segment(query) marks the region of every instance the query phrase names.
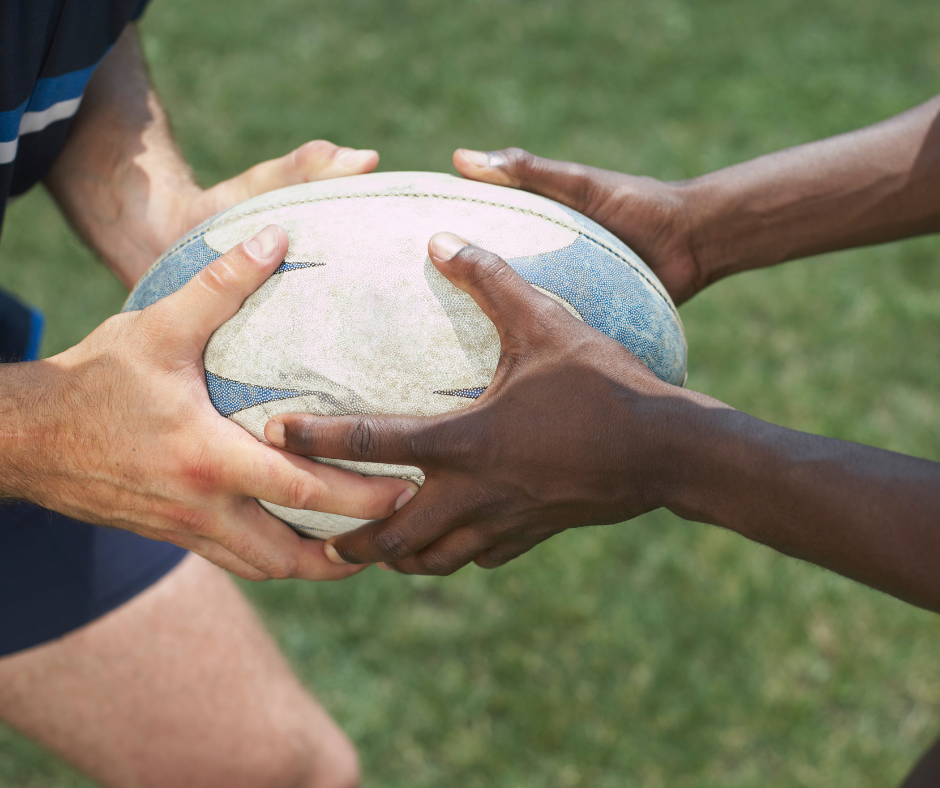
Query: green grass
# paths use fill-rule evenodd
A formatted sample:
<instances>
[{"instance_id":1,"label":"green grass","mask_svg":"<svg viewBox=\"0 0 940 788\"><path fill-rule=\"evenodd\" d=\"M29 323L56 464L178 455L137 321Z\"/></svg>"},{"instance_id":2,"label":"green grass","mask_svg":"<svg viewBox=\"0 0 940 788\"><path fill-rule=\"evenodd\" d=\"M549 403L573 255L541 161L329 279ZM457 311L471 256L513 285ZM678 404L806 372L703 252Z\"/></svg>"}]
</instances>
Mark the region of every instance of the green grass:
<instances>
[{"instance_id":1,"label":"green grass","mask_svg":"<svg viewBox=\"0 0 940 788\"><path fill-rule=\"evenodd\" d=\"M428 786L814 786L863 788L895 785L940 728L940 621L934 616L715 529L656 513L628 525L564 534L499 572L466 569L450 579L404 578L372 570L342 585L290 583L245 586L299 672L359 744L369 786ZM146 50L186 154L207 184L315 137L381 150L383 169L448 169L453 147L526 146L540 153L663 178L686 178L775 149L878 121L929 97L940 87L940 6L930 0L904 2L692 0L561 2L302 0L156 0L144 23ZM690 344L690 385L772 422L940 460L940 237L804 261L727 280L682 308ZM76 241L41 192L11 206L0 254L0 282L42 306L50 315L47 355L73 344L123 302L122 290ZM13 733L0 730L0 783L12 786L88 786L87 782Z\"/></svg>"}]
</instances>

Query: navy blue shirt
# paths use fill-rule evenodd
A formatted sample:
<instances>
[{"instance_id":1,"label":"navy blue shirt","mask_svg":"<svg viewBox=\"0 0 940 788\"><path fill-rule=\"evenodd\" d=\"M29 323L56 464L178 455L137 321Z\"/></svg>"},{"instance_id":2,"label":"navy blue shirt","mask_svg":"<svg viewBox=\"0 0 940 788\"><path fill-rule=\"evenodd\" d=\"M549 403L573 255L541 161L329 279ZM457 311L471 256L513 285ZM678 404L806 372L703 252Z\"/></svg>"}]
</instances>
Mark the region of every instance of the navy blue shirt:
<instances>
[{"instance_id":1,"label":"navy blue shirt","mask_svg":"<svg viewBox=\"0 0 940 788\"><path fill-rule=\"evenodd\" d=\"M128 23L140 16L148 0L0 0L0 227L8 198L21 194L45 177L63 147L86 86L94 70L117 40Z\"/></svg>"}]
</instances>

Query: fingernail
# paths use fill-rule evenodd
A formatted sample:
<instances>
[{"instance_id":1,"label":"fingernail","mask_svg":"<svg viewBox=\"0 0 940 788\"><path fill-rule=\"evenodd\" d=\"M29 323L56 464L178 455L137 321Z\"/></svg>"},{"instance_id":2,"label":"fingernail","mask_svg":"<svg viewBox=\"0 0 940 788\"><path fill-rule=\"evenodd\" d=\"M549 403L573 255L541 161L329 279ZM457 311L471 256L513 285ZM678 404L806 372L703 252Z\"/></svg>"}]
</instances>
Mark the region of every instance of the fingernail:
<instances>
[{"instance_id":1,"label":"fingernail","mask_svg":"<svg viewBox=\"0 0 940 788\"><path fill-rule=\"evenodd\" d=\"M375 150L365 150L345 149L337 154L336 160L344 166L350 168L354 168L363 165L374 156Z\"/></svg>"},{"instance_id":2,"label":"fingernail","mask_svg":"<svg viewBox=\"0 0 940 788\"><path fill-rule=\"evenodd\" d=\"M436 258L442 260L448 260L455 256L460 250L467 246L467 242L456 235L448 232L436 233L432 238L430 243L431 251Z\"/></svg>"},{"instance_id":3,"label":"fingernail","mask_svg":"<svg viewBox=\"0 0 940 788\"><path fill-rule=\"evenodd\" d=\"M347 562L341 558L336 550L331 544L327 543L324 547L324 552L328 560L336 564L346 564Z\"/></svg>"},{"instance_id":4,"label":"fingernail","mask_svg":"<svg viewBox=\"0 0 940 788\"><path fill-rule=\"evenodd\" d=\"M286 443L286 432L284 424L274 418L266 424L264 431L265 438L273 445L279 447L284 447Z\"/></svg>"},{"instance_id":5,"label":"fingernail","mask_svg":"<svg viewBox=\"0 0 940 788\"><path fill-rule=\"evenodd\" d=\"M499 168L505 166L507 162L505 155L501 151L487 152L488 162L488 167L493 168Z\"/></svg>"},{"instance_id":6,"label":"fingernail","mask_svg":"<svg viewBox=\"0 0 940 788\"><path fill-rule=\"evenodd\" d=\"M260 261L267 261L274 255L278 247L280 235L279 228L275 225L270 225L266 227L245 243L245 249L255 258Z\"/></svg>"},{"instance_id":7,"label":"fingernail","mask_svg":"<svg viewBox=\"0 0 940 788\"><path fill-rule=\"evenodd\" d=\"M384 571L395 571L384 562L379 562L379 563L375 565L380 569Z\"/></svg>"},{"instance_id":8,"label":"fingernail","mask_svg":"<svg viewBox=\"0 0 940 788\"><path fill-rule=\"evenodd\" d=\"M408 488L401 493L396 500L395 507L396 512L400 510L405 504L413 498L417 491L417 489Z\"/></svg>"},{"instance_id":9,"label":"fingernail","mask_svg":"<svg viewBox=\"0 0 940 788\"><path fill-rule=\"evenodd\" d=\"M476 167L484 168L490 166L490 156L488 153L466 149L461 149L461 154Z\"/></svg>"}]
</instances>

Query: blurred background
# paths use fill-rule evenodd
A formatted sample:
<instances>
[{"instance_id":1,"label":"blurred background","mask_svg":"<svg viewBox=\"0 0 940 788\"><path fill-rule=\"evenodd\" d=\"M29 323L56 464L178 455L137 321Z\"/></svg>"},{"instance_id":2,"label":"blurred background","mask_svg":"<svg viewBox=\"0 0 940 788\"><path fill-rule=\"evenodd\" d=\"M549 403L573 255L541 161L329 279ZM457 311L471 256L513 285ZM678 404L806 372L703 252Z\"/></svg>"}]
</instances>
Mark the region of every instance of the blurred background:
<instances>
[{"instance_id":1,"label":"blurred background","mask_svg":"<svg viewBox=\"0 0 940 788\"><path fill-rule=\"evenodd\" d=\"M896 784L940 730L940 618L721 531L657 512L629 524L566 533L498 571L467 568L451 578L408 578L372 570L341 584L243 584L297 670L360 747L367 786L612 786L888 786ZM666 179L684 179L761 154L882 120L940 92L940 6L933 0L780 0L776 2L665 0L466 0L458 4L424 0L154 0L142 24L146 53L183 149L203 183L211 184L316 137L381 151L381 170L451 170L450 154L458 146L486 149L518 144L543 155ZM689 385L771 422L940 460L940 236L802 261L726 280L681 308L690 346ZM74 344L123 304L123 289L79 243L39 188L10 207L0 251L0 283L47 311L46 356ZM0 727L0 784L8 786L90 786L88 782L19 736Z\"/></svg>"}]
</instances>

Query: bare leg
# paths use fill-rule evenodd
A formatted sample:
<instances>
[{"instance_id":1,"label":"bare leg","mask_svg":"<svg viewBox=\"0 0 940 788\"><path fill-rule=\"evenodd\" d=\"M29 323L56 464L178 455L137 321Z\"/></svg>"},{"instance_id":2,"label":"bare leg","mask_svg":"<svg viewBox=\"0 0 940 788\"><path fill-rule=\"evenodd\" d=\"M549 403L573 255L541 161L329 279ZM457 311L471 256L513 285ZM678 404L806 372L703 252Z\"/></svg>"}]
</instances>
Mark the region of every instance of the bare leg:
<instances>
[{"instance_id":1,"label":"bare leg","mask_svg":"<svg viewBox=\"0 0 940 788\"><path fill-rule=\"evenodd\" d=\"M108 788L191 787L349 788L358 784L358 762L350 741L298 681L242 594L222 571L192 555L158 583L117 610L58 641L0 659L0 717Z\"/></svg>"},{"instance_id":2,"label":"bare leg","mask_svg":"<svg viewBox=\"0 0 940 788\"><path fill-rule=\"evenodd\" d=\"M938 788L940 784L940 740L939 738L923 756L899 788Z\"/></svg>"}]
</instances>

